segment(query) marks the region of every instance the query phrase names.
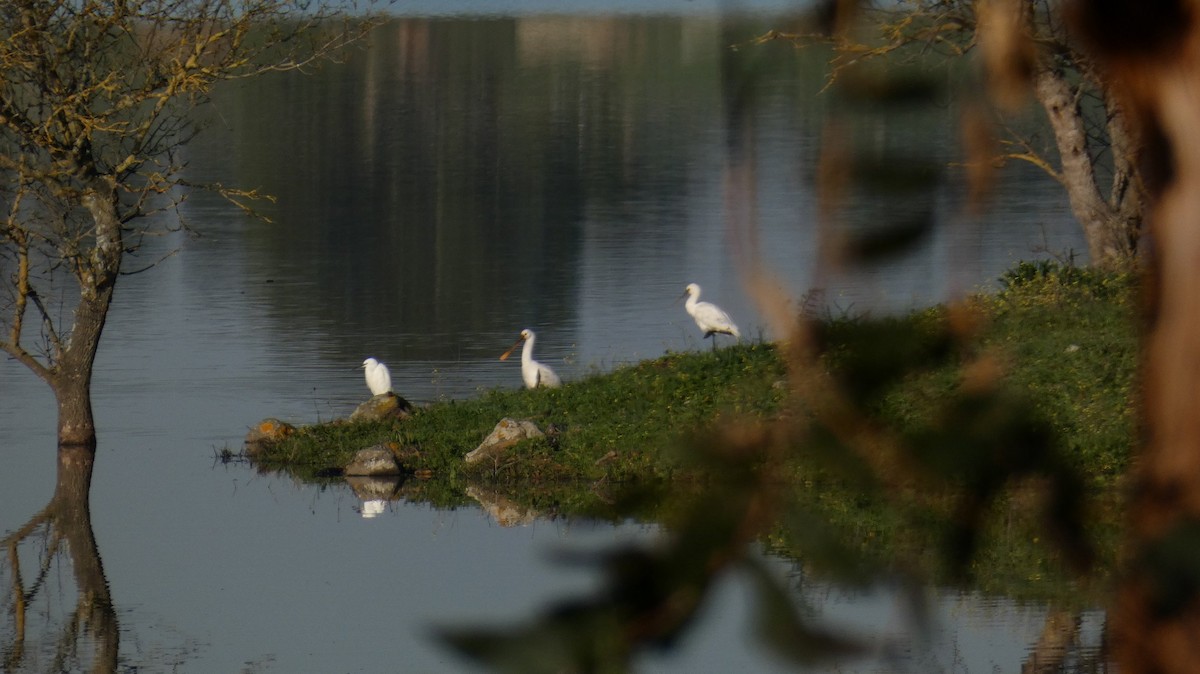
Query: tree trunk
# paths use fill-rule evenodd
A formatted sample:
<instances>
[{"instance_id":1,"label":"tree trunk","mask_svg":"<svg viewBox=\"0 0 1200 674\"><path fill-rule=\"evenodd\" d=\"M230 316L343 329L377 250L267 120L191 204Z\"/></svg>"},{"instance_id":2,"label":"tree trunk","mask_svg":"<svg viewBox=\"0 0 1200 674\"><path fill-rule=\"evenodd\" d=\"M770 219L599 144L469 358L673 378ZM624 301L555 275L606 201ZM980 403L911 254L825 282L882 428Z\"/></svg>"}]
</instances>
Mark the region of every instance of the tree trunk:
<instances>
[{"instance_id":1,"label":"tree trunk","mask_svg":"<svg viewBox=\"0 0 1200 674\"><path fill-rule=\"evenodd\" d=\"M91 366L84 372L77 371L72 368L63 367L63 373L55 377L52 384L58 405L58 444L63 447L95 447L97 442L90 393Z\"/></svg>"},{"instance_id":2,"label":"tree trunk","mask_svg":"<svg viewBox=\"0 0 1200 674\"><path fill-rule=\"evenodd\" d=\"M1084 114L1074 88L1062 72L1047 68L1038 73L1035 84L1036 97L1046 111L1059 150L1061 169L1060 178L1067 192L1072 212L1083 229L1092 265L1110 268L1124 267L1134 258L1141 221L1141 202L1137 186L1129 184L1129 178L1120 164L1116 167L1111 202L1105 199L1098 187L1094 160L1090 153ZM1114 114L1114 124L1109 125L1114 150L1133 144L1133 139L1124 129L1123 116Z\"/></svg>"},{"instance_id":3,"label":"tree trunk","mask_svg":"<svg viewBox=\"0 0 1200 674\"><path fill-rule=\"evenodd\" d=\"M121 264L123 252L122 234L117 214L116 191L108 181L97 180L98 186L83 196L83 204L90 212L95 223L95 243L86 260L81 262L77 274L80 287L80 299L75 311L71 333L50 380L58 403L58 440L60 446L96 446L95 426L90 397L90 388L94 363Z\"/></svg>"}]
</instances>

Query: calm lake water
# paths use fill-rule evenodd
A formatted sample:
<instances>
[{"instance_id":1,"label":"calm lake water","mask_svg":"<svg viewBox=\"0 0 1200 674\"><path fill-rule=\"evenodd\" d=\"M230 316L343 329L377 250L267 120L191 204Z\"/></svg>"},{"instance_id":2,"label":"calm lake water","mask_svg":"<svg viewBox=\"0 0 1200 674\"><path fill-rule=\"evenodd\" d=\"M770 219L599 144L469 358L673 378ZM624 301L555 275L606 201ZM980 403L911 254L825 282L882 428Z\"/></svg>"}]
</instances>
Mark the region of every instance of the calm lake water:
<instances>
[{"instance_id":1,"label":"calm lake water","mask_svg":"<svg viewBox=\"0 0 1200 674\"><path fill-rule=\"evenodd\" d=\"M279 198L263 207L273 222L254 221L201 194L180 209L198 239L177 232L149 242L130 270L179 252L148 271L121 279L97 364L93 388L100 442L91 491L91 522L119 624L119 672L453 672L470 668L430 638L432 627L527 619L545 602L595 587L592 573L550 563L550 552L652 538L656 527L539 520L502 527L482 509L439 510L397 501L370 519L349 489L298 484L214 460L221 447L239 448L247 427L268 415L304 424L346 415L368 395L357 365L368 355L388 363L397 392L417 402L469 397L489 388L520 386L519 364L496 360L524 326L539 331L539 355L568 380L669 351L707 348L676 298L694 280L754 338L773 336L742 287L743 271L762 265L796 301L816 288L830 312L891 312L937 302L990 283L1014 261L1085 248L1059 189L1033 169L1005 169L986 215L968 216L955 160L955 112L943 106L847 111L821 89L820 55L780 45L728 50L773 23L723 21L689 5L666 3L651 17L614 4L612 15L427 16L388 22L349 61L306 76L282 75L219 91L207 133L189 149L189 179L256 187ZM833 623L873 635L880 652L824 671L1016 672L1040 636L1050 608L949 590L930 590L933 627L925 633L888 587L856 594L797 579L797 592ZM850 230L918 216L934 224L913 249L875 265L833 269L818 253L816 166L824 124L836 113L857 153L880 162L907 162L928 179L900 195L855 191L841 223ZM55 486L54 405L48 389L15 363L0 361L0 533L17 529L47 503ZM748 638L749 602L742 578L725 582L680 651L641 659L644 671L784 671ZM23 671L57 671L55 640L76 600L70 569L55 566L27 632ZM753 166L754 193L728 189L730 165ZM1081 649L1098 647L1101 612L1083 615ZM89 669L86 648L67 657L65 670ZM770 561L781 577L799 578L790 561ZM753 228L729 216L755 204ZM0 629L8 655L14 625Z\"/></svg>"}]
</instances>

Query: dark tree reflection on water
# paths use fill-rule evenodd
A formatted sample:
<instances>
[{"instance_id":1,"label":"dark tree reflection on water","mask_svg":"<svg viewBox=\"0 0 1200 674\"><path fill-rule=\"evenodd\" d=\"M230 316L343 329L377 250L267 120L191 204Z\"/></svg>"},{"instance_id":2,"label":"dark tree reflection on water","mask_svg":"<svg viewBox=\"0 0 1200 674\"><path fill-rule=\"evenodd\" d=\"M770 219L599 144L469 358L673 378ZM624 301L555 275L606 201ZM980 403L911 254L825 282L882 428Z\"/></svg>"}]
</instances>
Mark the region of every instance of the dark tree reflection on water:
<instances>
[{"instance_id":1,"label":"dark tree reflection on water","mask_svg":"<svg viewBox=\"0 0 1200 674\"><path fill-rule=\"evenodd\" d=\"M114 672L118 664L119 636L118 621L91 524L89 497L95 451L92 446L59 447L57 481L53 497L41 511L3 539L4 556L0 563L0 600L5 616L2 638L4 671L73 671ZM61 579L67 566L76 591L75 601L69 601Z\"/></svg>"}]
</instances>

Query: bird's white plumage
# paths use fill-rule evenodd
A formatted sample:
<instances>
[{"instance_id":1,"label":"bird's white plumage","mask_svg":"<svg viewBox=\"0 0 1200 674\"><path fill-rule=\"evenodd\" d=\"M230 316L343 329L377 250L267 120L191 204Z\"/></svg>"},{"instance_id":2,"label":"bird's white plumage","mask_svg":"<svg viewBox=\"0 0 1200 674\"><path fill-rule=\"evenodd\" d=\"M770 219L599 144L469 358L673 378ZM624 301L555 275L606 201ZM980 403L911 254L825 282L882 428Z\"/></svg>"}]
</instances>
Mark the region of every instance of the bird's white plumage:
<instances>
[{"instance_id":1,"label":"bird's white plumage","mask_svg":"<svg viewBox=\"0 0 1200 674\"><path fill-rule=\"evenodd\" d=\"M532 330L523 328L517 341L501 356L501 360L505 360L517 346L524 342L521 359L522 365L522 378L527 388L534 388L541 386L553 388L561 385L561 380L555 372L548 366L533 359L532 355L536 336Z\"/></svg>"},{"instance_id":2,"label":"bird's white plumage","mask_svg":"<svg viewBox=\"0 0 1200 674\"><path fill-rule=\"evenodd\" d=\"M380 395L391 391L392 387L389 370L386 365L373 358L368 358L363 361L362 367L365 369L365 377L368 387L373 395Z\"/></svg>"},{"instance_id":3,"label":"bird's white plumage","mask_svg":"<svg viewBox=\"0 0 1200 674\"><path fill-rule=\"evenodd\" d=\"M688 298L685 304L685 309L692 317L697 325L704 333L704 338L713 337L715 346L715 339L714 335L718 333L731 335L740 341L740 332L727 313L719 307L711 303L699 301L701 289L697 283L691 283L686 286L684 295Z\"/></svg>"}]
</instances>

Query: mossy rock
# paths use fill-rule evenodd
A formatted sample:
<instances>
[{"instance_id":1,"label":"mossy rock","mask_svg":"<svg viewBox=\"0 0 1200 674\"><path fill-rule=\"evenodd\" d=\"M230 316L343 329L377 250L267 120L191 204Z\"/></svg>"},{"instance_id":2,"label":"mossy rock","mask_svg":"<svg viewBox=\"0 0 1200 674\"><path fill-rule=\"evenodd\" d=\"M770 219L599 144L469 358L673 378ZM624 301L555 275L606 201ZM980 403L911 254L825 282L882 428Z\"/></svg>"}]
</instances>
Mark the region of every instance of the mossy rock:
<instances>
[{"instance_id":1,"label":"mossy rock","mask_svg":"<svg viewBox=\"0 0 1200 674\"><path fill-rule=\"evenodd\" d=\"M366 421L377 421L391 419L408 419L412 414L413 407L408 401L392 392L376 395L358 406L350 416L349 420L353 422Z\"/></svg>"},{"instance_id":2,"label":"mossy rock","mask_svg":"<svg viewBox=\"0 0 1200 674\"><path fill-rule=\"evenodd\" d=\"M256 454L262 451L268 446L282 441L293 435L297 430L295 426L274 418L267 418L249 429L244 442L246 453L250 455Z\"/></svg>"}]
</instances>

